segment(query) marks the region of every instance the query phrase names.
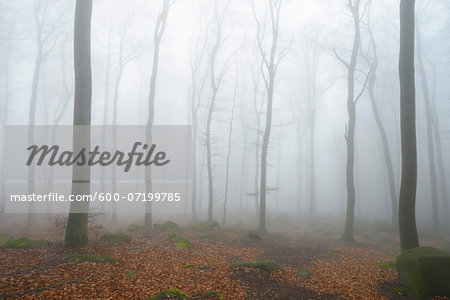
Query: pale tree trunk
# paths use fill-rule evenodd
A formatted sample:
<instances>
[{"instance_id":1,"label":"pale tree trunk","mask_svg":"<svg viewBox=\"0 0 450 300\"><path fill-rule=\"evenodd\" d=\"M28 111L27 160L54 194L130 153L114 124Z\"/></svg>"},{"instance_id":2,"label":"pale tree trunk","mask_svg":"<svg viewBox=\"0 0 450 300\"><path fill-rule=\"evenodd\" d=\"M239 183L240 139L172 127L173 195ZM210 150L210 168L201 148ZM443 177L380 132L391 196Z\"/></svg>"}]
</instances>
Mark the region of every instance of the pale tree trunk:
<instances>
[{"instance_id":1,"label":"pale tree trunk","mask_svg":"<svg viewBox=\"0 0 450 300\"><path fill-rule=\"evenodd\" d=\"M147 144L151 145L152 135L152 129L154 121L154 112L156 88L156 83L158 71L160 46L162 38L164 34L169 11L172 2L169 0L163 0L163 8L156 22L154 33L154 47L152 71L151 70L150 88L148 104L148 115L146 133ZM146 202L144 223L147 228L152 228L152 201ZM151 170L148 166L145 170L145 179L146 193L152 193L151 174Z\"/></svg>"},{"instance_id":2,"label":"pale tree trunk","mask_svg":"<svg viewBox=\"0 0 450 300\"><path fill-rule=\"evenodd\" d=\"M380 136L382 144L388 182L389 194L391 209L392 232L398 235L398 213L397 194L395 184L394 171L387 134L382 121L378 108L375 93L375 88L377 76L378 60L377 49L371 29L369 24L369 35L370 37L373 55L372 68L372 72L369 78L368 85L368 90L371 107Z\"/></svg>"},{"instance_id":3,"label":"pale tree trunk","mask_svg":"<svg viewBox=\"0 0 450 300\"><path fill-rule=\"evenodd\" d=\"M399 228L401 251L418 247L419 243L416 224L415 209L417 181L417 157L416 132L415 89L414 62L414 35L415 19L414 14L415 4L415 0L401 0L400 5L400 52L399 67L400 89L401 127L402 155L402 171L399 202Z\"/></svg>"},{"instance_id":4,"label":"pale tree trunk","mask_svg":"<svg viewBox=\"0 0 450 300\"><path fill-rule=\"evenodd\" d=\"M236 85L234 91L234 95L233 100L232 109L229 126L228 145L228 147L226 159L226 164L225 185L224 206L223 215L222 225L225 226L226 220L226 213L228 197L228 193L229 189L228 190L229 180L229 175L230 159L232 147L232 140L233 124L237 94L237 79L238 77L236 75Z\"/></svg>"},{"instance_id":5,"label":"pale tree trunk","mask_svg":"<svg viewBox=\"0 0 450 300\"><path fill-rule=\"evenodd\" d=\"M216 38L211 52L210 63L210 85L212 93L209 105L207 118L206 131L206 158L207 162L208 184L208 222L213 222L214 191L213 179L211 141L211 128L212 118L219 88L226 68L217 76L216 71L216 62L219 49L222 42L222 28L224 19L226 14L226 9L220 16L218 10L218 1L215 0L214 4L214 8L216 28Z\"/></svg>"},{"instance_id":6,"label":"pale tree trunk","mask_svg":"<svg viewBox=\"0 0 450 300\"><path fill-rule=\"evenodd\" d=\"M78 149L85 148L90 149L90 129L80 129L75 126L82 125L86 125L90 128L91 120L92 75L91 72L91 51L90 47L91 31L92 0L77 0L76 3L74 27L74 58L75 80L74 111L74 117L73 144L74 152ZM67 223L64 246L75 246L87 244L88 240L88 224L89 202L71 202L70 207L70 211ZM74 166L72 170L72 195L86 195L90 193L90 168L87 166Z\"/></svg>"},{"instance_id":7,"label":"pale tree trunk","mask_svg":"<svg viewBox=\"0 0 450 300\"><path fill-rule=\"evenodd\" d=\"M418 27L418 22L416 25L416 32L417 60L418 72L421 82L424 101L425 102L427 142L428 152L428 163L430 179L430 192L432 211L432 230L435 235L440 235L439 224L438 199L437 196L437 187L435 151L435 147L434 134L436 134L434 117L427 77L423 60L423 50L421 33Z\"/></svg>"},{"instance_id":8,"label":"pale tree trunk","mask_svg":"<svg viewBox=\"0 0 450 300\"><path fill-rule=\"evenodd\" d=\"M262 61L261 72L267 72L267 76L262 73L264 79L267 96L266 117L265 127L262 144L261 156L260 205L258 232L263 233L267 233L266 218L266 207L267 185L267 163L268 149L272 124L272 112L274 91L277 69L280 62L286 53L286 48L278 54L279 34L279 29L280 13L282 5L282 0L268 0L267 3L268 13L270 16L271 40L270 45L270 49L268 56L264 48L264 38L263 29L256 13L255 3L252 1L252 7L254 16L257 26L257 42Z\"/></svg>"}]
</instances>

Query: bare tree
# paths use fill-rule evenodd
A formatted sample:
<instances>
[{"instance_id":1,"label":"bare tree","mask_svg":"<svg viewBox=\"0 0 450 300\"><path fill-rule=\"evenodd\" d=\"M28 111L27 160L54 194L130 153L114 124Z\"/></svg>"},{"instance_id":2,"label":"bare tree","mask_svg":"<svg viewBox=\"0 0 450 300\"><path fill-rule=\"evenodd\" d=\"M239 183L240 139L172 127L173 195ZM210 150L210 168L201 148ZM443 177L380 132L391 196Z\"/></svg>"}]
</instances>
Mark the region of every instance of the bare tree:
<instances>
[{"instance_id":1,"label":"bare tree","mask_svg":"<svg viewBox=\"0 0 450 300\"><path fill-rule=\"evenodd\" d=\"M435 235L440 235L439 222L438 202L437 189L436 167L435 150L435 143L437 143L436 139L439 139L438 133L436 129L436 121L433 109L428 81L424 63L424 55L423 50L422 35L419 29L419 22L416 22L416 38L417 60L418 74L421 81L421 87L423 95L423 99L425 104L426 130L427 134L428 160L430 186L430 190L432 213L432 230Z\"/></svg>"},{"instance_id":2,"label":"bare tree","mask_svg":"<svg viewBox=\"0 0 450 300\"><path fill-rule=\"evenodd\" d=\"M416 224L415 211L417 180L417 156L416 133L415 90L414 59L415 0L401 0L400 5L400 50L399 67L400 89L401 127L402 155L402 171L399 202L399 222L400 244L402 250L419 247L419 243Z\"/></svg>"},{"instance_id":3,"label":"bare tree","mask_svg":"<svg viewBox=\"0 0 450 300\"><path fill-rule=\"evenodd\" d=\"M230 159L232 147L232 139L233 125L235 110L237 94L238 86L238 72L236 72L236 84L235 82L233 101L232 105L230 121L229 125L228 144L227 154L226 159L226 163L225 186L224 205L223 216L222 225L225 226L226 222L226 213L228 197L229 185L229 175Z\"/></svg>"},{"instance_id":4,"label":"bare tree","mask_svg":"<svg viewBox=\"0 0 450 300\"><path fill-rule=\"evenodd\" d=\"M193 162L192 185L192 217L193 221L197 221L196 208L198 194L197 189L198 182L197 177L197 148L199 125L199 111L201 107L202 94L208 77L206 71L204 75L201 74L203 61L206 54L207 41L202 39L202 33L201 31L195 42L195 46L190 48L190 61L191 77L192 85L191 83L190 108L190 115L192 126L192 156Z\"/></svg>"},{"instance_id":5,"label":"bare tree","mask_svg":"<svg viewBox=\"0 0 450 300\"><path fill-rule=\"evenodd\" d=\"M154 44L153 61L151 74L149 95L148 102L148 115L146 133L148 143L152 140L152 134L151 132L154 121L154 112L156 89L156 83L159 65L159 58L161 42L165 31L170 7L173 5L174 1L170 0L162 0L163 4L162 10L158 16L154 30L154 36L153 34ZM151 201L146 202L144 225L150 228L152 227L152 212ZM151 180L151 169L146 167L145 172L146 192L149 193L152 191Z\"/></svg>"},{"instance_id":6,"label":"bare tree","mask_svg":"<svg viewBox=\"0 0 450 300\"><path fill-rule=\"evenodd\" d=\"M41 66L48 57L55 45L58 39L58 34L57 30L60 26L64 16L64 13L60 13L58 17L50 23L48 20L49 7L51 1L47 0L39 0L34 9L34 18L36 29L36 41L37 51L35 60L30 99L29 114L28 144L33 144L34 136L34 128L36 116L36 107L38 95L38 90L41 72ZM28 193L33 194L35 187L35 171L33 166L28 167ZM33 206L30 202L30 212L28 216L28 222L31 223L33 219Z\"/></svg>"},{"instance_id":7,"label":"bare tree","mask_svg":"<svg viewBox=\"0 0 450 300\"><path fill-rule=\"evenodd\" d=\"M263 137L261 160L260 205L260 210L258 231L262 233L267 232L266 221L266 207L267 185L267 158L272 122L272 111L276 76L279 64L287 52L288 48L282 49L280 52L279 45L280 23L280 12L283 4L283 0L266 0L266 8L270 16L270 49L268 53L265 48L266 32L266 23L262 24L258 16L255 1L251 2L252 9L257 28L257 45L260 52L261 60L261 73L264 80L267 95L266 118L265 130Z\"/></svg>"},{"instance_id":8,"label":"bare tree","mask_svg":"<svg viewBox=\"0 0 450 300\"><path fill-rule=\"evenodd\" d=\"M348 123L346 126L345 136L347 147L346 176L347 198L347 202L345 226L344 233L341 240L352 242L350 241L354 241L353 234L354 215L356 194L355 190L354 173L355 151L355 139L356 109L356 104L363 94L369 78L370 72L366 73L366 79L358 95L355 92L355 76L361 39L360 25L361 19L360 12L361 0L348 0L347 5L353 19L354 31L353 44L350 62L345 61L344 59L340 57L336 50L334 50L335 55L340 62L347 68L347 103Z\"/></svg>"},{"instance_id":9,"label":"bare tree","mask_svg":"<svg viewBox=\"0 0 450 300\"><path fill-rule=\"evenodd\" d=\"M211 96L208 109L208 113L206 127L206 154L208 177L208 222L213 222L213 214L214 196L213 179L211 141L211 128L212 118L219 89L220 89L224 76L229 66L229 59L225 64L221 71L217 72L217 58L220 47L223 42L223 25L227 12L228 7L220 11L218 3L218 0L214 0L214 20L216 28L216 32L215 41L210 54L210 60L209 64L210 78ZM228 1L226 5L230 3Z\"/></svg>"},{"instance_id":10,"label":"bare tree","mask_svg":"<svg viewBox=\"0 0 450 300\"><path fill-rule=\"evenodd\" d=\"M74 126L73 145L74 149L90 148L90 135L85 128L78 129L77 125L91 125L91 119L92 82L91 65L91 28L92 0L77 0L75 10L74 33L74 58L75 80L74 111ZM83 202L70 202L70 211L67 223L64 246L74 246L87 244L88 240L87 229L88 222L89 204L88 200ZM72 195L88 195L90 191L90 168L87 166L74 166L72 170ZM80 177L83 182L80 182Z\"/></svg>"},{"instance_id":11,"label":"bare tree","mask_svg":"<svg viewBox=\"0 0 450 300\"><path fill-rule=\"evenodd\" d=\"M385 163L388 180L389 194L391 204L392 226L393 233L398 233L398 210L397 197L398 197L395 185L394 171L390 152L390 148L385 127L384 127L378 107L375 93L375 89L377 77L378 61L378 52L370 21L370 14L371 10L369 10L368 17L368 31L372 53L372 71L370 77L369 76L368 89L369 97L372 110L375 120L377 128L379 132L382 144ZM369 63L369 57L365 56L366 61Z\"/></svg>"}]
</instances>

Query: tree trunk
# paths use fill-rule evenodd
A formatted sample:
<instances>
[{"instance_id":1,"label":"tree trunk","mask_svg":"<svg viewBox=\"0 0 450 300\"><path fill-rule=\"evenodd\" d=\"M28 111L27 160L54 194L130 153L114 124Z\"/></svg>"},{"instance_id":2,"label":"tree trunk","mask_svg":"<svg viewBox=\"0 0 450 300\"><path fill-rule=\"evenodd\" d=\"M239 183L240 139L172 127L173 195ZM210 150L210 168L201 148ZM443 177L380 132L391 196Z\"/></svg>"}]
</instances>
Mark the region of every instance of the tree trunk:
<instances>
[{"instance_id":1,"label":"tree trunk","mask_svg":"<svg viewBox=\"0 0 450 300\"><path fill-rule=\"evenodd\" d=\"M415 120L416 116L415 109L415 87L414 64L414 27L415 23L414 16L415 0L401 0L400 5L400 52L399 67L400 89L401 127L402 155L402 171L399 202L399 227L401 250L411 249L419 246L416 224L415 211L417 179L417 158L416 133Z\"/></svg>"},{"instance_id":2,"label":"tree trunk","mask_svg":"<svg viewBox=\"0 0 450 300\"><path fill-rule=\"evenodd\" d=\"M163 0L163 7L162 11L158 17L154 32L154 45L153 62L150 83L150 87L148 105L148 115L146 133L146 140L147 144L151 145L152 135L151 131L153 126L154 120L154 111L156 88L156 83L158 71L159 61L159 54L161 41L164 34L166 24L170 6L169 0ZM147 228L152 228L152 202L147 200L145 210L145 216L144 223ZM152 193L151 176L151 168L147 167L145 170L146 193Z\"/></svg>"},{"instance_id":3,"label":"tree trunk","mask_svg":"<svg viewBox=\"0 0 450 300\"><path fill-rule=\"evenodd\" d=\"M89 129L78 129L77 125L91 125L91 108L92 86L91 62L90 51L92 0L77 0L76 3L74 27L74 57L75 79L74 114L74 126L73 146L74 150L86 147L90 150L90 138ZM65 246L75 246L87 244L88 240L88 224L89 202L71 202L64 243ZM88 166L80 167L74 165L72 171L72 195L85 195L90 193L90 169ZM82 177L82 182L74 180Z\"/></svg>"},{"instance_id":4,"label":"tree trunk","mask_svg":"<svg viewBox=\"0 0 450 300\"><path fill-rule=\"evenodd\" d=\"M232 111L229 125L228 146L228 148L226 160L226 167L225 188L224 205L223 216L222 225L225 226L226 220L226 212L228 197L229 174L229 170L230 158L232 146L231 141L232 143L232 129L234 117L235 106L237 95L237 82L236 84L234 94L232 109Z\"/></svg>"},{"instance_id":5,"label":"tree trunk","mask_svg":"<svg viewBox=\"0 0 450 300\"><path fill-rule=\"evenodd\" d=\"M433 112L429 88L423 58L422 40L420 31L416 24L417 48L418 73L420 77L422 85L422 90L425 104L426 120L427 141L428 153L428 163L430 179L430 187L432 211L432 230L435 235L439 235L439 215L438 208L437 187L437 183L435 162L435 148L434 150L435 143L434 138L435 130L434 126L435 122Z\"/></svg>"},{"instance_id":6,"label":"tree trunk","mask_svg":"<svg viewBox=\"0 0 450 300\"><path fill-rule=\"evenodd\" d=\"M394 173L392 161L389 144L385 128L381 120L381 117L377 105L375 93L375 87L377 76L378 59L377 50L374 38L371 30L369 30L369 34L371 41L373 54L372 71L368 83L368 87L369 97L373 113L375 120L381 139L383 150L383 152L388 180L389 194L391 206L391 211L392 231L394 234L398 234L398 213L397 194L395 184Z\"/></svg>"},{"instance_id":7,"label":"tree trunk","mask_svg":"<svg viewBox=\"0 0 450 300\"><path fill-rule=\"evenodd\" d=\"M351 242L354 241L353 234L354 215L355 205L355 196L354 169L354 159L355 161L354 153L355 149L354 142L356 118L356 103L354 98L355 94L355 71L358 57L358 53L360 41L360 21L359 10L360 0L357 0L354 5L350 7L354 22L354 39L351 60L348 66L348 92L347 103L348 121L346 135L347 152L346 169L347 204L345 226L344 233L342 237L342 240Z\"/></svg>"}]
</instances>

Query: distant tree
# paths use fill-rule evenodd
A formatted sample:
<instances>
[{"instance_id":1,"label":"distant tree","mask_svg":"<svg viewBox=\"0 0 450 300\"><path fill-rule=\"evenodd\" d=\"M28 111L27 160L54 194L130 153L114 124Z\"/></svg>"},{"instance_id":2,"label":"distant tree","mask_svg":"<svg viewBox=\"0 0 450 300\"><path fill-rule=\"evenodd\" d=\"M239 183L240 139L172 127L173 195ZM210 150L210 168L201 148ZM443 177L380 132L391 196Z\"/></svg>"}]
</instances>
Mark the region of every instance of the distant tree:
<instances>
[{"instance_id":1,"label":"distant tree","mask_svg":"<svg viewBox=\"0 0 450 300\"><path fill-rule=\"evenodd\" d=\"M261 160L260 202L259 207L260 209L258 231L262 233L267 232L266 221L266 207L267 185L267 160L269 143L272 124L272 111L276 77L279 64L286 54L288 49L287 47L283 49L279 50L280 20L280 14L283 4L283 0L266 0L266 10L270 17L270 22L268 27L270 28L270 35L266 35L266 23L262 23L258 16L255 1L251 2L252 9L257 28L256 36L257 40L257 46L259 50L261 58L261 73L264 80L267 97L265 128L263 138ZM265 45L265 37L270 36L270 50L266 52Z\"/></svg>"},{"instance_id":2,"label":"distant tree","mask_svg":"<svg viewBox=\"0 0 450 300\"><path fill-rule=\"evenodd\" d=\"M191 212L193 221L197 221L197 198L200 198L201 192L198 192L198 178L197 161L198 151L197 147L199 128L199 112L201 105L202 93L205 87L208 76L207 72L203 72L206 74L201 74L203 62L206 56L207 41L205 37L202 36L203 32L201 29L194 43L192 43L190 50L191 89L190 98L190 117L192 125L192 162L193 166L192 179L192 203Z\"/></svg>"},{"instance_id":3,"label":"distant tree","mask_svg":"<svg viewBox=\"0 0 450 300\"><path fill-rule=\"evenodd\" d=\"M213 180L212 153L211 146L211 126L213 114L214 111L218 93L223 81L223 78L229 66L229 60L226 62L224 67L217 73L217 62L219 50L223 42L223 25L227 12L228 6L220 12L219 5L219 1L215 0L214 3L215 40L210 53L209 69L210 75L210 79L211 95L208 110L206 129L206 155L208 179L208 222L212 222L213 220L214 193ZM230 4L226 1L226 5Z\"/></svg>"},{"instance_id":4,"label":"distant tree","mask_svg":"<svg viewBox=\"0 0 450 300\"><path fill-rule=\"evenodd\" d=\"M425 114L427 138L428 158L428 162L430 185L430 196L432 212L432 230L435 235L440 235L439 222L438 199L437 191L438 193L436 171L435 144L440 143L436 140L440 139L439 134L436 129L436 116L434 114L430 89L425 68L422 38L422 34L419 28L419 19L417 19L416 26L416 41L418 74L421 82L421 88L425 105Z\"/></svg>"},{"instance_id":5,"label":"distant tree","mask_svg":"<svg viewBox=\"0 0 450 300\"><path fill-rule=\"evenodd\" d=\"M166 25L170 8L173 5L174 1L170 0L163 0L163 8L157 18L153 36L154 42L152 66L150 82L150 88L148 102L148 115L146 133L148 143L152 140L152 135L151 131L154 123L154 113L156 89L156 84L159 66L159 58L161 42L166 28ZM145 218L144 222L145 226L151 228L152 226L152 201L147 201L145 209ZM150 193L152 191L151 180L151 170L148 166L145 170L146 193Z\"/></svg>"},{"instance_id":6,"label":"distant tree","mask_svg":"<svg viewBox=\"0 0 450 300\"><path fill-rule=\"evenodd\" d=\"M401 0L400 5L400 55L399 62L400 96L401 127L402 155L402 171L399 202L399 224L400 242L401 250L404 250L418 247L419 243L416 224L415 211L417 180L417 156L416 133L415 88L414 54L415 12L415 0Z\"/></svg>"},{"instance_id":7,"label":"distant tree","mask_svg":"<svg viewBox=\"0 0 450 300\"><path fill-rule=\"evenodd\" d=\"M226 158L226 170L225 179L224 206L222 224L224 227L226 223L226 212L228 199L229 185L230 159L232 148L232 140L233 126L235 111L236 101L237 97L238 83L238 72L236 72L236 84L235 82L233 101L231 110L231 114L229 123L228 142L228 146Z\"/></svg>"},{"instance_id":8,"label":"distant tree","mask_svg":"<svg viewBox=\"0 0 450 300\"><path fill-rule=\"evenodd\" d=\"M346 127L345 137L347 146L346 177L347 197L347 202L345 226L342 240L351 242L354 241L353 234L355 203L356 198L354 172L355 152L355 136L356 114L356 104L363 94L366 87L370 72L367 74L366 79L360 92L356 95L355 88L355 77L361 40L360 24L361 20L360 12L361 0L348 0L347 5L353 19L354 31L353 43L350 62L347 62L339 56L335 49L334 52L339 61L347 68L347 103L348 123Z\"/></svg>"},{"instance_id":9,"label":"distant tree","mask_svg":"<svg viewBox=\"0 0 450 300\"><path fill-rule=\"evenodd\" d=\"M74 27L74 58L75 80L74 111L74 125L73 146L74 150L84 148L90 149L90 134L83 129L79 129L77 125L91 125L91 119L92 78L91 69L91 28L92 0L76 0ZM64 246L75 246L87 244L88 240L88 224L89 202L70 202L70 211L67 223ZM85 195L90 193L90 168L86 166L74 166L72 170L72 195ZM83 183L78 182L82 177Z\"/></svg>"},{"instance_id":10,"label":"distant tree","mask_svg":"<svg viewBox=\"0 0 450 300\"><path fill-rule=\"evenodd\" d=\"M382 144L385 163L388 180L389 194L391 205L391 215L393 233L398 233L398 208L397 197L398 197L395 184L394 171L390 149L390 147L387 136L386 130L383 124L377 103L377 97L376 99L375 89L377 77L378 61L378 51L371 26L370 18L371 8L368 13L368 31L372 53L372 71L369 78L368 86L368 90L371 107L380 136ZM366 56L367 63L370 63L368 57Z\"/></svg>"},{"instance_id":11,"label":"distant tree","mask_svg":"<svg viewBox=\"0 0 450 300\"><path fill-rule=\"evenodd\" d=\"M58 39L58 34L57 30L60 26L64 16L64 11L59 13L58 17L53 21L49 23L49 8L51 1L49 0L38 0L34 8L34 21L36 28L36 43L37 51L34 66L32 81L30 100L29 113L28 143L33 145L34 135L34 126L36 123L36 109L39 84L41 76L41 69L42 65L49 55L56 44ZM28 167L28 193L33 194L35 187L35 171L33 166ZM33 218L33 212L34 208L31 202L29 208L28 222L32 224Z\"/></svg>"}]
</instances>

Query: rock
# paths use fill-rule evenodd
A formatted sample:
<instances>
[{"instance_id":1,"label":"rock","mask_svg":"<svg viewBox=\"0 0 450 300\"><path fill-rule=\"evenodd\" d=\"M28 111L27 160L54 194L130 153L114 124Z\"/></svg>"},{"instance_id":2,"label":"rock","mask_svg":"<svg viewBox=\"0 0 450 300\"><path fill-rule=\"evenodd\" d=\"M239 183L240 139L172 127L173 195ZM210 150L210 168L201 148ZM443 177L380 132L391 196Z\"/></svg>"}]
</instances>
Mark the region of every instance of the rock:
<instances>
[{"instance_id":1,"label":"rock","mask_svg":"<svg viewBox=\"0 0 450 300\"><path fill-rule=\"evenodd\" d=\"M0 248L1 249L8 249L6 248L13 249L31 249L38 248L50 242L46 240L34 240L27 238L23 237L15 239L11 240L10 240L3 244Z\"/></svg>"},{"instance_id":2,"label":"rock","mask_svg":"<svg viewBox=\"0 0 450 300\"><path fill-rule=\"evenodd\" d=\"M450 254L438 249L430 247L420 247L403 251L397 258L396 263L400 278L407 289L409 296L415 299L428 299L437 296L443 296L450 297Z\"/></svg>"},{"instance_id":3,"label":"rock","mask_svg":"<svg viewBox=\"0 0 450 300\"><path fill-rule=\"evenodd\" d=\"M309 278L312 274L313 273L309 270L305 269L301 270L300 269L297 273L297 276L303 280L305 280Z\"/></svg>"},{"instance_id":4,"label":"rock","mask_svg":"<svg viewBox=\"0 0 450 300\"><path fill-rule=\"evenodd\" d=\"M165 290L150 298L149 300L156 300L175 299L179 299L190 300L190 298L187 294L180 290L172 289L168 289L170 290Z\"/></svg>"}]
</instances>

